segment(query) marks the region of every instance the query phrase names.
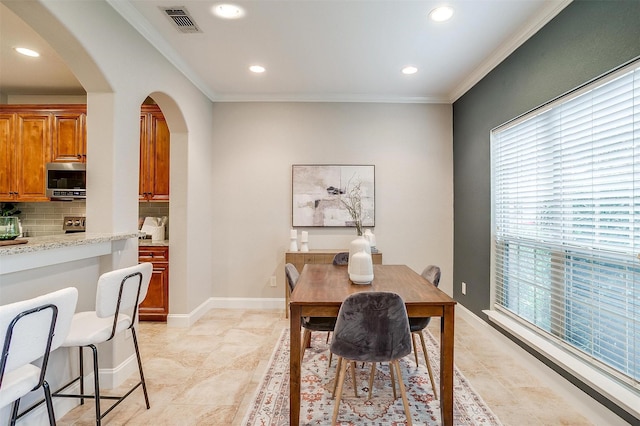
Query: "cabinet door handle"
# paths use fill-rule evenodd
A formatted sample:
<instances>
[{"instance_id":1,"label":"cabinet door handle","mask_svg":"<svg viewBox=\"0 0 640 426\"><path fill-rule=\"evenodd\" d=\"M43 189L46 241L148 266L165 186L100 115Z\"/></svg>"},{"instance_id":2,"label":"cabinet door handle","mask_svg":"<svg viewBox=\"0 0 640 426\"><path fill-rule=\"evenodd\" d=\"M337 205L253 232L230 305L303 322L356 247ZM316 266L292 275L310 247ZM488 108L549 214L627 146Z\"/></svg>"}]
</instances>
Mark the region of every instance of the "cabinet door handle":
<instances>
[{"instance_id":1,"label":"cabinet door handle","mask_svg":"<svg viewBox=\"0 0 640 426\"><path fill-rule=\"evenodd\" d=\"M82 158L82 155L81 154L77 154L77 158L80 159Z\"/></svg>"}]
</instances>

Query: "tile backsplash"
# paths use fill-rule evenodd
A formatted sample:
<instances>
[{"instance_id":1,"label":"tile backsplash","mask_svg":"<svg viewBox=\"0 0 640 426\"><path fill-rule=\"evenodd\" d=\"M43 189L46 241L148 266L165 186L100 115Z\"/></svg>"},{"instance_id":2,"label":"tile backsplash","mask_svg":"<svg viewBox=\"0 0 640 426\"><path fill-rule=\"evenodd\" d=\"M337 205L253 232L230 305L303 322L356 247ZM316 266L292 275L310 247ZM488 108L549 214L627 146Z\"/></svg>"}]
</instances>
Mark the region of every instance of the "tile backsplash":
<instances>
[{"instance_id":1,"label":"tile backsplash","mask_svg":"<svg viewBox=\"0 0 640 426\"><path fill-rule=\"evenodd\" d=\"M86 202L83 200L75 200L73 201L58 201L31 203L14 203L17 209L22 212L18 215L22 224L23 232L27 232L25 236L46 236L60 234L64 234L63 228L63 218L66 216L86 216ZM143 202L139 204L139 217L154 216L169 216L169 202L155 203ZM166 238L169 238L169 230L167 225L166 234Z\"/></svg>"},{"instance_id":2,"label":"tile backsplash","mask_svg":"<svg viewBox=\"0 0 640 426\"><path fill-rule=\"evenodd\" d=\"M63 228L63 218L66 216L85 216L86 210L86 202L83 200L76 200L72 201L58 201L31 203L15 203L15 206L22 212L18 216L21 220L23 231L28 236L34 237L39 236L46 236L60 234L64 234Z\"/></svg>"}]
</instances>

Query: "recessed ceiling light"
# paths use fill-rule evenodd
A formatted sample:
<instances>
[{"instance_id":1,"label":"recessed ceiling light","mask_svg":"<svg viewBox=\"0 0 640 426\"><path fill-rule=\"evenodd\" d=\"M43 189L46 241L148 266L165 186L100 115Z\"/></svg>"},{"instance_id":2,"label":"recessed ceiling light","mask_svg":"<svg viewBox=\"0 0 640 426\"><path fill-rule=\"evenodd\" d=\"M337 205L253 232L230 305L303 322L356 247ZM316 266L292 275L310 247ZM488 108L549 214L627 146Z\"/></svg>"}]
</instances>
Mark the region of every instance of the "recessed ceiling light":
<instances>
[{"instance_id":1,"label":"recessed ceiling light","mask_svg":"<svg viewBox=\"0 0 640 426\"><path fill-rule=\"evenodd\" d=\"M415 67L413 66L407 66L402 69L402 73L408 75L414 74L419 70Z\"/></svg>"},{"instance_id":2,"label":"recessed ceiling light","mask_svg":"<svg viewBox=\"0 0 640 426\"><path fill-rule=\"evenodd\" d=\"M454 12L453 8L447 6L444 6L433 9L429 14L430 19L436 22L443 22L449 20L452 16Z\"/></svg>"},{"instance_id":3,"label":"recessed ceiling light","mask_svg":"<svg viewBox=\"0 0 640 426\"><path fill-rule=\"evenodd\" d=\"M263 66L257 65L253 65L249 67L249 70L254 73L262 73L266 71L266 70Z\"/></svg>"},{"instance_id":4,"label":"recessed ceiling light","mask_svg":"<svg viewBox=\"0 0 640 426\"><path fill-rule=\"evenodd\" d=\"M26 48L20 47L16 47L15 50L19 53L26 56L35 57L39 57L40 55L39 53L33 50Z\"/></svg>"},{"instance_id":5,"label":"recessed ceiling light","mask_svg":"<svg viewBox=\"0 0 640 426\"><path fill-rule=\"evenodd\" d=\"M241 7L231 4L218 4L212 7L213 13L217 16L224 19L237 19L243 17L245 13Z\"/></svg>"}]
</instances>

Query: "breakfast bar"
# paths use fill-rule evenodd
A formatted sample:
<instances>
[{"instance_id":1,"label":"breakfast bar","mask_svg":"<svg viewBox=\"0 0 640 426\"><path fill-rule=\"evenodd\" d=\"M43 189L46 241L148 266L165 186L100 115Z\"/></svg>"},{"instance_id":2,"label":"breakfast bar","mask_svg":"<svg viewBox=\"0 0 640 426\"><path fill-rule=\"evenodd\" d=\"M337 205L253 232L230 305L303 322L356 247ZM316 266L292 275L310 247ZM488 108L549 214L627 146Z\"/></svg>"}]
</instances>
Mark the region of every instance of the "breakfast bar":
<instances>
[{"instance_id":1,"label":"breakfast bar","mask_svg":"<svg viewBox=\"0 0 640 426\"><path fill-rule=\"evenodd\" d=\"M137 264L138 231L121 233L86 233L64 234L41 237L28 237L26 243L0 246L0 304L7 304L36 297L69 287L74 287L79 291L76 312L95 310L96 287L99 276L103 273L121 267ZM104 350L104 360L101 365L105 372L105 378L100 377L106 388L114 387L129 376L136 366L129 361L130 352L120 349L115 341L110 350ZM56 389L71 378L70 365L68 359L70 355L68 348L59 348L51 354L48 370L58 372L48 379L51 388ZM78 402L70 400L57 403L56 415L61 416ZM43 414L36 410L25 418L26 423L38 424L39 420L31 417ZM28 395L20 405L29 406L39 395ZM0 415L0 423L5 415L4 410Z\"/></svg>"}]
</instances>

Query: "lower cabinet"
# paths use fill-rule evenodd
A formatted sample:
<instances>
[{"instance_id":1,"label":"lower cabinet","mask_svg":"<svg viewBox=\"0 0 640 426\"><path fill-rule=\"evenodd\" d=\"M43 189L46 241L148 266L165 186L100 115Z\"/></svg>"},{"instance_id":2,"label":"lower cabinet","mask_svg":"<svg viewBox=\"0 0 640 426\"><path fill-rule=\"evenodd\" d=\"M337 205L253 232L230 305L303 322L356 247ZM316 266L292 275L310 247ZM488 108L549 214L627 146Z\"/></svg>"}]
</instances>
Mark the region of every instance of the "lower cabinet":
<instances>
[{"instance_id":1,"label":"lower cabinet","mask_svg":"<svg viewBox=\"0 0 640 426\"><path fill-rule=\"evenodd\" d=\"M169 309L169 246L139 246L139 262L151 262L153 265L153 271L147 294L140 306L139 311L139 319L142 321L161 321L166 322Z\"/></svg>"}]
</instances>

